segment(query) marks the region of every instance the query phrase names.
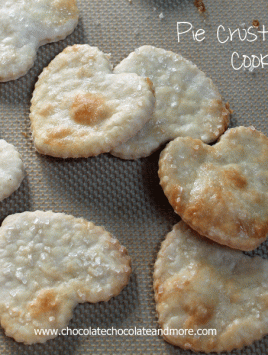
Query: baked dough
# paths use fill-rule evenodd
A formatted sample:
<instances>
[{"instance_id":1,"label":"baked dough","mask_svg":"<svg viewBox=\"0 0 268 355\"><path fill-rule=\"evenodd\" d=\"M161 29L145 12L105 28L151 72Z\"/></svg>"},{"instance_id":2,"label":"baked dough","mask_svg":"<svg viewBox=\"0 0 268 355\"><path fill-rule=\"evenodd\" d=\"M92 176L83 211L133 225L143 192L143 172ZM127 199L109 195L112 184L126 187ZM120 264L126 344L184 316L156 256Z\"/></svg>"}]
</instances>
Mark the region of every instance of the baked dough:
<instances>
[{"instance_id":1,"label":"baked dough","mask_svg":"<svg viewBox=\"0 0 268 355\"><path fill-rule=\"evenodd\" d=\"M215 145L211 146L205 144L199 140L188 137L184 138L178 138L170 143L160 155L159 166L160 183L170 203L183 220L199 233L219 243L236 249L247 250L252 250L266 240L268 233L268 138L253 128L237 127L228 130Z\"/></svg>"}]
</instances>

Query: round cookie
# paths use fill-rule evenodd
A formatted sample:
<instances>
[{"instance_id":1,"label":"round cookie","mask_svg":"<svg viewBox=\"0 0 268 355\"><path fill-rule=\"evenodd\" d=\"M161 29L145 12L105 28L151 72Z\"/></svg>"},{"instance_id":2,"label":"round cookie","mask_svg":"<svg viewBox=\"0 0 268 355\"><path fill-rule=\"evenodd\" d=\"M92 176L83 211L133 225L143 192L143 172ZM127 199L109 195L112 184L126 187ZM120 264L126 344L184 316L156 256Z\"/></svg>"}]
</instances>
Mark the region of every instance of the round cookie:
<instances>
[{"instance_id":1,"label":"round cookie","mask_svg":"<svg viewBox=\"0 0 268 355\"><path fill-rule=\"evenodd\" d=\"M45 341L56 337L55 333L44 334L36 331L42 329L58 329L58 335L61 329L65 328L72 317L73 309L78 303L107 301L112 297L118 295L124 286L128 283L131 270L129 257L125 248L105 230L81 218L77 218L61 213L36 211L16 214L6 217L0 229L0 314L1 324L7 336L13 337L16 341L28 344Z\"/></svg>"},{"instance_id":2,"label":"round cookie","mask_svg":"<svg viewBox=\"0 0 268 355\"><path fill-rule=\"evenodd\" d=\"M184 221L200 234L220 243L236 249L245 250L253 250L268 237L268 138L253 128L237 127L228 130L215 145L211 146L205 144L200 140L189 138L179 138L169 143L160 155L159 166L160 183L171 205Z\"/></svg>"},{"instance_id":3,"label":"round cookie","mask_svg":"<svg viewBox=\"0 0 268 355\"><path fill-rule=\"evenodd\" d=\"M113 74L109 58L95 47L87 45L75 45L67 48L54 59L38 78L33 94L30 117L34 143L38 152L56 157L68 158L87 157L107 152L136 134L150 118L153 111L155 100L152 85L150 80L142 78L135 74Z\"/></svg>"},{"instance_id":4,"label":"round cookie","mask_svg":"<svg viewBox=\"0 0 268 355\"><path fill-rule=\"evenodd\" d=\"M111 153L116 156L125 159L135 159L148 156L162 144L179 136L190 136L194 138L198 138L207 143L215 141L226 129L229 123L229 111L225 108L220 94L210 79L192 63L178 54L151 46L147 45L139 48L120 63L114 70L115 73L136 73L141 76L150 78L155 88L156 106L152 118L135 136L125 143L115 148Z\"/></svg>"},{"instance_id":5,"label":"round cookie","mask_svg":"<svg viewBox=\"0 0 268 355\"><path fill-rule=\"evenodd\" d=\"M29 0L25 1L11 0L1 0L0 5L0 44L1 48L0 65L0 82L16 79L25 74L33 66L38 47L47 43L62 40L73 31L78 22L78 10L76 0Z\"/></svg>"},{"instance_id":6,"label":"round cookie","mask_svg":"<svg viewBox=\"0 0 268 355\"><path fill-rule=\"evenodd\" d=\"M13 145L9 144L4 140L0 138L0 201L1 201L11 195L14 191L18 189L22 181L25 176L25 171L23 163L21 159L20 155Z\"/></svg>"},{"instance_id":7,"label":"round cookie","mask_svg":"<svg viewBox=\"0 0 268 355\"><path fill-rule=\"evenodd\" d=\"M213 352L229 351L248 345L264 336L268 331L268 261L258 257L253 258L245 255L242 252L225 247L211 241L199 235L182 221L173 228L162 244L155 264L154 277L154 283L155 297L159 323L164 335L165 340L173 344L192 351Z\"/></svg>"}]
</instances>

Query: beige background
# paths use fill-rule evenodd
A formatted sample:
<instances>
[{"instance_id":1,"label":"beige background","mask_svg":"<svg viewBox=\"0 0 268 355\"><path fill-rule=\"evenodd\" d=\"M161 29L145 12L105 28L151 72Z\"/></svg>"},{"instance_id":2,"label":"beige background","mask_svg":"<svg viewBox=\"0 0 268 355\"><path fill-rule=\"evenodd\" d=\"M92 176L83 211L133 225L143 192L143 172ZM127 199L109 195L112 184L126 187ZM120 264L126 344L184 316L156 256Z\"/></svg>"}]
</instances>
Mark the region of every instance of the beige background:
<instances>
[{"instance_id":1,"label":"beige background","mask_svg":"<svg viewBox=\"0 0 268 355\"><path fill-rule=\"evenodd\" d=\"M80 15L79 26L66 40L40 47L34 67L26 75L18 80L0 84L0 137L15 145L20 152L27 168L27 177L18 191L0 204L0 221L10 214L35 209L61 211L88 219L112 232L129 251L133 262L133 274L130 283L119 296L107 303L79 305L69 326L75 328L110 328L127 328L134 327L157 328L157 323L152 288L153 265L162 240L179 218L169 205L159 185L157 170L159 151L148 158L132 161L123 161L107 154L88 159L64 160L41 156L34 151L29 128L29 111L31 95L38 76L53 58L67 46L77 43L89 43L112 55L112 60L115 65L137 47L149 44L178 52L195 63L210 76L234 111L231 120L231 126L252 125L267 134L267 82L268 68L252 71L233 71L230 62L231 55L235 50L241 55L268 54L267 42L258 41L253 43L235 41L222 45L217 41L216 30L220 24L233 29L250 26L255 18L268 29L268 4L266 0L204 0L207 12L200 14L191 0L131 0L79 0ZM159 337L59 337L42 345L27 346L15 343L0 330L0 354L192 354L167 344ZM178 44L176 28L178 22L189 21L197 28L206 29L206 40L200 43L194 42L191 36L186 34ZM268 354L268 336L252 346L239 351L233 351L233 354ZM267 256L266 244L256 250L259 255Z\"/></svg>"}]
</instances>

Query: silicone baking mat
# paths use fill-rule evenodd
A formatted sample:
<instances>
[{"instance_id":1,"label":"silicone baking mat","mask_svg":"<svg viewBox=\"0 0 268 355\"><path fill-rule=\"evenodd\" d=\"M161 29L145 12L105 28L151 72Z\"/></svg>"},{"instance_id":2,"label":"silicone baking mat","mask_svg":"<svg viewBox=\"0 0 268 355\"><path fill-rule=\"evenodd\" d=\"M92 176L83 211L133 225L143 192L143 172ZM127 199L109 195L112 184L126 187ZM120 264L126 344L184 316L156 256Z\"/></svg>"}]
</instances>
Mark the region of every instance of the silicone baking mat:
<instances>
[{"instance_id":1,"label":"silicone baking mat","mask_svg":"<svg viewBox=\"0 0 268 355\"><path fill-rule=\"evenodd\" d=\"M63 160L40 155L35 152L31 137L29 118L30 101L35 82L44 67L67 46L78 43L87 43L98 47L106 53L110 53L114 64L118 63L132 51L141 45L149 44L179 53L192 61L214 81L223 97L234 111L231 120L231 126L252 125L267 134L266 113L268 109L267 96L268 56L258 68L242 68L243 55L247 55L246 66L255 55L254 63L257 67L259 57L267 55L268 35L257 33L258 28L248 31L257 34L257 38L249 34L243 42L244 34L254 21L259 21L259 30L268 30L268 4L266 0L204 0L206 12L200 13L192 0L79 0L80 18L77 28L66 40L40 47L34 67L23 77L18 80L0 84L0 107L1 127L0 136L17 147L27 168L27 176L19 189L12 196L0 203L0 216L1 222L8 214L37 209L64 212L90 220L112 232L128 250L132 259L133 271L130 283L119 296L106 303L78 305L68 328L140 328L153 329L158 328L152 286L153 267L161 242L179 218L172 210L160 187L157 174L159 153L161 149L149 157L135 161L124 161L107 154L87 159ZM60 336L43 344L28 346L20 344L5 336L0 329L0 354L186 354L193 353L170 345L157 336ZM232 354L268 354L268 336L250 346ZM254 252L267 258L266 244L264 244ZM242 28L240 41L237 31L232 40L229 31ZM191 28L187 33L181 34L178 43L178 31L183 32ZM193 34L201 28L195 41Z\"/></svg>"}]
</instances>

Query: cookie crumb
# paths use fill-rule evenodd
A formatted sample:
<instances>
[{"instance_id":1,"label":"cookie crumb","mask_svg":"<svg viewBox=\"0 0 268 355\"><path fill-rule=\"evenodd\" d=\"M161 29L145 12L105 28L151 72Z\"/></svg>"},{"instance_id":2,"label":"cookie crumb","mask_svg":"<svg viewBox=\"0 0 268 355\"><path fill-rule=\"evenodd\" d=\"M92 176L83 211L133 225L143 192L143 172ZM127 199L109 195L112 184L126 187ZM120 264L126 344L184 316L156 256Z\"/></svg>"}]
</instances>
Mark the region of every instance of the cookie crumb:
<instances>
[{"instance_id":1,"label":"cookie crumb","mask_svg":"<svg viewBox=\"0 0 268 355\"><path fill-rule=\"evenodd\" d=\"M205 5L204 5L203 1L199 0L194 0L194 4L198 9L199 12L202 13L206 11Z\"/></svg>"},{"instance_id":2,"label":"cookie crumb","mask_svg":"<svg viewBox=\"0 0 268 355\"><path fill-rule=\"evenodd\" d=\"M259 28L260 24L258 20L253 20L252 25L254 26L252 27Z\"/></svg>"}]
</instances>

